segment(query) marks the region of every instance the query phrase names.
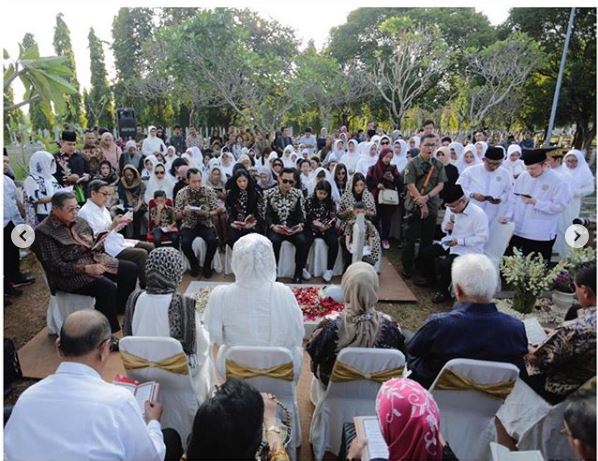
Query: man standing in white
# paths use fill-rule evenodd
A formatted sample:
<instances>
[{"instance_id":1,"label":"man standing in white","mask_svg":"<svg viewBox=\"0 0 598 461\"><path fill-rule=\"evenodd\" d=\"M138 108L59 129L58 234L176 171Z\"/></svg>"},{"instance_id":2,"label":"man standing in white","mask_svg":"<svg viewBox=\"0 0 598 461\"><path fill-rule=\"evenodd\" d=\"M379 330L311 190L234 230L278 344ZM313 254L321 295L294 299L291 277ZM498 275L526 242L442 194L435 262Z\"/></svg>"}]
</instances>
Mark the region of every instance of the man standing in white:
<instances>
[{"instance_id":1,"label":"man standing in white","mask_svg":"<svg viewBox=\"0 0 598 461\"><path fill-rule=\"evenodd\" d=\"M145 404L146 423L134 396L129 390L106 382L100 377L110 354L111 329L107 319L96 310L80 310L68 316L63 325L57 343L58 353L63 360L54 374L28 388L19 398L5 428L4 439L4 459L12 461L23 460L68 461L93 460L160 461L165 458L166 449L159 421L163 407L157 402Z\"/></svg>"},{"instance_id":2,"label":"man standing in white","mask_svg":"<svg viewBox=\"0 0 598 461\"><path fill-rule=\"evenodd\" d=\"M288 348L294 360L295 370L300 370L303 354L302 345L304 329L302 312L290 288L276 281L276 262L271 241L260 234L254 233L243 237L234 244L232 259L232 268L235 275L235 284L217 286L210 295L204 317L211 343L221 347L215 362L222 372L222 361L224 349L231 346L276 346Z\"/></svg>"},{"instance_id":3,"label":"man standing in white","mask_svg":"<svg viewBox=\"0 0 598 461\"><path fill-rule=\"evenodd\" d=\"M566 183L559 174L552 171L546 163L546 152L556 148L524 149L523 158L527 170L521 174L514 183L512 200L513 206L513 220L515 224L514 233L509 245L509 253L513 248L517 248L525 255L534 252L541 254L545 261L550 261L553 245L556 238L561 217L569 199L569 193Z\"/></svg>"},{"instance_id":4,"label":"man standing in white","mask_svg":"<svg viewBox=\"0 0 598 461\"><path fill-rule=\"evenodd\" d=\"M489 146L483 159L483 163L466 168L460 175L456 183L461 185L466 197L472 199L473 203L481 208L486 213L488 220L488 224L490 227L496 217L502 222L507 222L508 209L513 180L509 171L501 166L503 162L504 155L503 150L497 147Z\"/></svg>"}]
</instances>

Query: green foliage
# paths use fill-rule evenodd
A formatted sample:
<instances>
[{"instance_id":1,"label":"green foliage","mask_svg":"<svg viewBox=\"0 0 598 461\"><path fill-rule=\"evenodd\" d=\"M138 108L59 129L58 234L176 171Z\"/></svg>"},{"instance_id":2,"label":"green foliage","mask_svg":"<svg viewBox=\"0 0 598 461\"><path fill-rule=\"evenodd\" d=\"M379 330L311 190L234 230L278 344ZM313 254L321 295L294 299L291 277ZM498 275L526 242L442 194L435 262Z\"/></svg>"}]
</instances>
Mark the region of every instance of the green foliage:
<instances>
[{"instance_id":1,"label":"green foliage","mask_svg":"<svg viewBox=\"0 0 598 461\"><path fill-rule=\"evenodd\" d=\"M92 27L88 35L90 53L91 71L91 88L88 94L87 101L85 105L87 116L89 126L101 126L110 130L114 127L115 121L115 115L112 91L109 85L105 63L103 45L99 38L97 37Z\"/></svg>"},{"instance_id":2,"label":"green foliage","mask_svg":"<svg viewBox=\"0 0 598 461\"><path fill-rule=\"evenodd\" d=\"M66 110L62 118L63 123L69 125L84 125L85 121L82 112L81 105L82 103L79 91L80 87L77 79L75 58L70 35L70 31L64 20L62 13L58 13L56 17L56 25L54 31L53 45L57 56L64 56L66 59L66 64L71 72L71 76L67 79L76 90L76 92L65 97Z\"/></svg>"}]
</instances>

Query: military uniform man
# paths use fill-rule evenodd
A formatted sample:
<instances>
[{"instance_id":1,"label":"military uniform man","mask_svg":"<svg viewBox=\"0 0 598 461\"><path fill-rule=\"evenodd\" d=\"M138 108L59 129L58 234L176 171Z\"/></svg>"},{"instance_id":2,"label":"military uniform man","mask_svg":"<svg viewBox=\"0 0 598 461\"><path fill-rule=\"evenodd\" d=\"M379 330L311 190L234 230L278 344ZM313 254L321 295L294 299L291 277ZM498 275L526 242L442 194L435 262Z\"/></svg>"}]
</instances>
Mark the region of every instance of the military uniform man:
<instances>
[{"instance_id":1,"label":"military uniform man","mask_svg":"<svg viewBox=\"0 0 598 461\"><path fill-rule=\"evenodd\" d=\"M412 276L415 254L415 242L420 237L420 250L432 244L437 217L437 213L441 202L439 195L443 188L447 178L443 164L431 155L436 147L436 137L433 133L422 136L419 155L408 164L404 172L404 180L407 190L407 196L405 204L407 225L406 230L406 237L402 254L403 271L402 275L408 279Z\"/></svg>"}]
</instances>

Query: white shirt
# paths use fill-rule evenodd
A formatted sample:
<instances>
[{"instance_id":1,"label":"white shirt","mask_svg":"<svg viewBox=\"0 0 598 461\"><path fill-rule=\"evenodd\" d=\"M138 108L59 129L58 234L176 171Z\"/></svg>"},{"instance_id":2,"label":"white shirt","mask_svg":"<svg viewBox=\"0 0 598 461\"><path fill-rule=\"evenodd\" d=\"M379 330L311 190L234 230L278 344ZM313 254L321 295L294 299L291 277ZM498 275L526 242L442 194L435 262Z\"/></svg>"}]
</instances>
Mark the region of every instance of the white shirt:
<instances>
[{"instance_id":1,"label":"white shirt","mask_svg":"<svg viewBox=\"0 0 598 461\"><path fill-rule=\"evenodd\" d=\"M537 241L550 241L556 237L561 215L569 200L569 192L566 184L559 174L547 168L538 178L531 177L527 171L522 173L514 182L513 193L528 194L537 201L534 205L523 203L521 196L514 195L512 199L513 206L513 220L515 224L514 235L524 238Z\"/></svg>"},{"instance_id":2,"label":"white shirt","mask_svg":"<svg viewBox=\"0 0 598 461\"><path fill-rule=\"evenodd\" d=\"M497 216L502 216L507 215L513 180L511 175L507 169L500 167L493 171L487 171L485 164L478 164L465 169L460 175L456 183L462 186L464 192L466 197L471 198L471 194L478 193L485 196L488 195L501 200L500 204L493 204L488 201L480 202L474 199L471 199L473 203L479 207L487 214L489 226Z\"/></svg>"},{"instance_id":3,"label":"white shirt","mask_svg":"<svg viewBox=\"0 0 598 461\"><path fill-rule=\"evenodd\" d=\"M166 451L159 421L151 421L146 424L134 396L127 389L105 382L95 370L87 365L71 362L62 362L54 374L28 388L20 397L5 428L4 437L4 454L6 460L83 461L87 460L162 461Z\"/></svg>"},{"instance_id":4,"label":"white shirt","mask_svg":"<svg viewBox=\"0 0 598 461\"><path fill-rule=\"evenodd\" d=\"M95 236L103 232L109 232L109 234L104 242L104 247L107 254L115 258L120 252L126 248L125 243L125 239L123 235L111 230L112 224L112 219L109 211L104 207L99 207L89 198L80 210L78 216L86 220L92 229Z\"/></svg>"},{"instance_id":5,"label":"white shirt","mask_svg":"<svg viewBox=\"0 0 598 461\"><path fill-rule=\"evenodd\" d=\"M302 360L302 344L304 333L303 316L295 297L290 289L282 283L274 282L266 285L246 287L242 287L235 283L227 286L217 286L210 295L204 316L204 320L212 342L220 345L231 346L276 346L289 348L296 364L300 364Z\"/></svg>"},{"instance_id":6,"label":"white shirt","mask_svg":"<svg viewBox=\"0 0 598 461\"><path fill-rule=\"evenodd\" d=\"M441 227L444 232L447 233L446 226L450 221L454 222L451 237L457 241L457 245L450 248L450 254L463 255L472 253L477 254L483 254L485 245L489 237L489 232L488 223L486 215L482 209L470 200L462 213L454 213L447 208Z\"/></svg>"}]
</instances>

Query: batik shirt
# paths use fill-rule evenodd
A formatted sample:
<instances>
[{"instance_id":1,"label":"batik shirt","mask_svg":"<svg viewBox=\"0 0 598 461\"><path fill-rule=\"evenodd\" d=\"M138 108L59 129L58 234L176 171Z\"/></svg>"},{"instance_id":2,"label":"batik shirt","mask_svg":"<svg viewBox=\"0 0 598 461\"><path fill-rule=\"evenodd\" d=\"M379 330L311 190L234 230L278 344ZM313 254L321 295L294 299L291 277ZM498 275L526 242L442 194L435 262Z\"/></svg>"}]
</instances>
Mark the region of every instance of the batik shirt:
<instances>
[{"instance_id":1,"label":"batik shirt","mask_svg":"<svg viewBox=\"0 0 598 461\"><path fill-rule=\"evenodd\" d=\"M579 310L577 319L567 322L559 328L540 345L533 355L536 357L535 366L528 366L528 371L530 375L540 372L546 374L545 390L558 395L567 395L576 390L588 380L596 375L596 306Z\"/></svg>"},{"instance_id":2,"label":"batik shirt","mask_svg":"<svg viewBox=\"0 0 598 461\"><path fill-rule=\"evenodd\" d=\"M205 186L201 186L197 192L190 187L186 186L177 193L175 209L176 213L182 213L184 209L187 205L194 207L204 207L207 212L217 209L217 199L215 191L211 187ZM190 211L182 218L182 227L192 229L199 225L206 227L214 227L210 215L202 216L202 212Z\"/></svg>"},{"instance_id":3,"label":"batik shirt","mask_svg":"<svg viewBox=\"0 0 598 461\"><path fill-rule=\"evenodd\" d=\"M285 225L289 227L306 222L306 214L303 194L299 189L291 188L289 192L285 194L281 192L279 187L266 191L264 197L266 205L266 220L268 228L272 225Z\"/></svg>"}]
</instances>

